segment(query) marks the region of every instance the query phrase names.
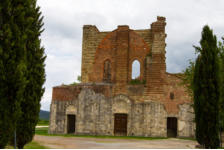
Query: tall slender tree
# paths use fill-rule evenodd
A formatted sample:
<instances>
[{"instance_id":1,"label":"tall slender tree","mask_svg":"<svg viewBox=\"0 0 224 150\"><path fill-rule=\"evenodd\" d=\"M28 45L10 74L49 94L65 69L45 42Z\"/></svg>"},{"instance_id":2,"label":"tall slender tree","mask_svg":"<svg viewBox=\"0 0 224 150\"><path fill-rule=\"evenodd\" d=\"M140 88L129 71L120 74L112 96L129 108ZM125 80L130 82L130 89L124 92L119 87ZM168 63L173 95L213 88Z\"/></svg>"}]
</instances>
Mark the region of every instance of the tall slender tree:
<instances>
[{"instance_id":1,"label":"tall slender tree","mask_svg":"<svg viewBox=\"0 0 224 150\"><path fill-rule=\"evenodd\" d=\"M4 148L13 132L15 131L15 127L21 111L20 106L22 100L23 102L23 94L26 84L26 79L25 75L26 71L26 65L25 61L26 57L26 50L25 43L28 38L26 32L26 28L27 21L24 17L24 9L22 0L3 0L0 4L0 148Z\"/></svg>"},{"instance_id":2,"label":"tall slender tree","mask_svg":"<svg viewBox=\"0 0 224 150\"><path fill-rule=\"evenodd\" d=\"M221 84L221 88L220 86L221 90L220 105L219 111L220 109L220 131L223 131L224 129L224 37L222 37L222 41L219 42L219 48L218 46L219 50L220 70L221 82L220 82Z\"/></svg>"},{"instance_id":3,"label":"tall slender tree","mask_svg":"<svg viewBox=\"0 0 224 150\"><path fill-rule=\"evenodd\" d=\"M20 104L22 112L17 124L17 145L19 149L23 148L25 144L32 141L32 139L35 133L35 127L37 123L39 118L40 104L41 98L44 92L43 85L45 81L45 71L44 66L45 66L44 62L46 57L44 53L44 49L41 45L40 35L43 31L42 27L43 25L43 17L41 16L40 7L36 7L36 0L30 0L29 8L27 6L28 12L26 17L30 20L30 26L28 26L28 34L27 34L29 38L26 42L27 55L26 59L27 69L26 76L27 82L26 87L24 93L24 101Z\"/></svg>"},{"instance_id":4,"label":"tall slender tree","mask_svg":"<svg viewBox=\"0 0 224 150\"><path fill-rule=\"evenodd\" d=\"M218 148L220 143L219 140L219 111L220 89L219 64L218 61L218 53L217 40L215 35L213 35L213 32L207 25L203 27L202 36L200 43L201 47L195 47L199 54L196 63L194 77L193 93L194 95L194 103L196 126L196 137L198 142L203 145L207 148Z\"/></svg>"},{"instance_id":5,"label":"tall slender tree","mask_svg":"<svg viewBox=\"0 0 224 150\"><path fill-rule=\"evenodd\" d=\"M194 109L195 115L196 131L195 135L197 140L199 144L204 146L204 131L205 129L203 123L204 123L203 120L204 119L203 116L203 98L201 92L202 87L201 86L202 83L201 82L200 75L202 67L200 55L199 54L198 59L197 57L195 67L193 79L192 85L193 83L193 89Z\"/></svg>"}]
</instances>

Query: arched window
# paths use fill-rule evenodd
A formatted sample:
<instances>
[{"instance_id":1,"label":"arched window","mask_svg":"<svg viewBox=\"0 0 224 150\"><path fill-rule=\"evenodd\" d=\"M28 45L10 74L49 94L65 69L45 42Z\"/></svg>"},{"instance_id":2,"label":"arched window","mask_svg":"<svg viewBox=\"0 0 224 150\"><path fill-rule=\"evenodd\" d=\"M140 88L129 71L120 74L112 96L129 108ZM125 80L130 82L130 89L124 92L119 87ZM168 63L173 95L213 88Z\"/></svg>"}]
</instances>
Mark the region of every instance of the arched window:
<instances>
[{"instance_id":1,"label":"arched window","mask_svg":"<svg viewBox=\"0 0 224 150\"><path fill-rule=\"evenodd\" d=\"M110 83L111 81L111 65L110 60L106 60L104 63L104 68L103 81L106 82Z\"/></svg>"},{"instance_id":2,"label":"arched window","mask_svg":"<svg viewBox=\"0 0 224 150\"><path fill-rule=\"evenodd\" d=\"M136 79L140 78L140 62L138 60L134 60L132 64L132 79Z\"/></svg>"}]
</instances>

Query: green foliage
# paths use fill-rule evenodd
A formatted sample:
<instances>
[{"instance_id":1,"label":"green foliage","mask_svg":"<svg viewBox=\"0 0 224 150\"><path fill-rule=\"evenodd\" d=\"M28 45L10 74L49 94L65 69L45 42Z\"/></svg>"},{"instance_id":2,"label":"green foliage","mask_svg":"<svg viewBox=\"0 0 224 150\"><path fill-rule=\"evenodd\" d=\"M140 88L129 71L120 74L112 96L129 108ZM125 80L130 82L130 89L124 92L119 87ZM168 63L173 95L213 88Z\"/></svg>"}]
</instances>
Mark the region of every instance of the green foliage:
<instances>
[{"instance_id":1,"label":"green foliage","mask_svg":"<svg viewBox=\"0 0 224 150\"><path fill-rule=\"evenodd\" d=\"M70 84L69 83L69 87L71 85L79 85L77 84L81 83L81 76L79 76L81 75L77 76L77 81L79 82L74 82ZM68 86L64 84L62 84L65 86Z\"/></svg>"},{"instance_id":2,"label":"green foliage","mask_svg":"<svg viewBox=\"0 0 224 150\"><path fill-rule=\"evenodd\" d=\"M49 149L49 148L40 144L36 142L31 142L27 144L23 147L26 149Z\"/></svg>"},{"instance_id":3,"label":"green foliage","mask_svg":"<svg viewBox=\"0 0 224 150\"><path fill-rule=\"evenodd\" d=\"M29 23L28 20L24 19L24 12L26 8L28 1L17 1L5 0L1 1L0 8L0 119L0 148L4 148L13 134L17 121L20 116L21 112L20 104L24 100L23 95L24 90L26 85L26 70L27 70L25 61L26 57L26 40L28 39L26 27Z\"/></svg>"},{"instance_id":4,"label":"green foliage","mask_svg":"<svg viewBox=\"0 0 224 150\"><path fill-rule=\"evenodd\" d=\"M152 52L150 51L147 55L147 56L152 57Z\"/></svg>"},{"instance_id":5,"label":"green foliage","mask_svg":"<svg viewBox=\"0 0 224 150\"><path fill-rule=\"evenodd\" d=\"M187 90L187 91L192 98L193 98L193 81L195 66L195 62L193 60L189 60L189 65L183 72L182 81L182 85L186 86Z\"/></svg>"},{"instance_id":6,"label":"green foliage","mask_svg":"<svg viewBox=\"0 0 224 150\"><path fill-rule=\"evenodd\" d=\"M80 84L81 80L81 78L80 74L77 78L77 79Z\"/></svg>"},{"instance_id":7,"label":"green foliage","mask_svg":"<svg viewBox=\"0 0 224 150\"><path fill-rule=\"evenodd\" d=\"M24 146L24 149L50 149L48 147L40 145L39 143L33 141L29 143ZM14 149L14 147L12 146L8 146L10 145L6 146L5 148L10 149Z\"/></svg>"},{"instance_id":8,"label":"green foliage","mask_svg":"<svg viewBox=\"0 0 224 150\"><path fill-rule=\"evenodd\" d=\"M27 82L25 90L23 94L24 98L20 106L22 111L21 116L18 121L17 126L17 144L18 148L23 148L25 144L31 142L35 133L35 127L39 119L40 106L40 102L44 91L43 85L45 81L45 66L44 62L46 57L44 53L44 48L40 44L41 42L39 37L43 30L42 31L43 21L42 23L43 17L41 17L40 8L36 6L36 0L29 0L29 6L27 9L26 16L29 21L29 26L27 26L27 36L30 38L26 42L26 50L27 48L26 57L27 70L26 75Z\"/></svg>"},{"instance_id":9,"label":"green foliage","mask_svg":"<svg viewBox=\"0 0 224 150\"><path fill-rule=\"evenodd\" d=\"M40 15L39 9L36 5L36 0L28 0L24 1L20 0L5 0L1 2L0 9L0 119L0 148L4 148L11 138L13 138L13 132L17 130L17 147L22 148L26 143L31 141L35 131L35 126L38 122L40 105L40 100L43 94L44 90L42 87L45 80L44 59L45 61L44 50L40 45L40 41L39 37L42 31L43 24Z\"/></svg>"},{"instance_id":10,"label":"green foliage","mask_svg":"<svg viewBox=\"0 0 224 150\"><path fill-rule=\"evenodd\" d=\"M194 106L195 115L196 129L196 138L198 142L206 148L218 148L220 143L219 142L219 109L220 87L219 73L218 50L216 37L208 26L204 26L202 33L202 37L200 43L201 47L194 47L199 54L196 61L195 67L195 71L193 77L193 84Z\"/></svg>"},{"instance_id":11,"label":"green foliage","mask_svg":"<svg viewBox=\"0 0 224 150\"><path fill-rule=\"evenodd\" d=\"M224 128L224 37L222 37L222 42L220 41L218 45L220 46L218 46L219 50L219 56L220 60L219 58L220 68L220 73L221 79L220 77L221 82L220 80L221 85L220 90L221 88L220 104L219 107L220 105L219 111L220 109L220 127L223 132Z\"/></svg>"},{"instance_id":12,"label":"green foliage","mask_svg":"<svg viewBox=\"0 0 224 150\"><path fill-rule=\"evenodd\" d=\"M132 85L145 84L147 82L144 80L137 79L133 79L128 83Z\"/></svg>"}]
</instances>

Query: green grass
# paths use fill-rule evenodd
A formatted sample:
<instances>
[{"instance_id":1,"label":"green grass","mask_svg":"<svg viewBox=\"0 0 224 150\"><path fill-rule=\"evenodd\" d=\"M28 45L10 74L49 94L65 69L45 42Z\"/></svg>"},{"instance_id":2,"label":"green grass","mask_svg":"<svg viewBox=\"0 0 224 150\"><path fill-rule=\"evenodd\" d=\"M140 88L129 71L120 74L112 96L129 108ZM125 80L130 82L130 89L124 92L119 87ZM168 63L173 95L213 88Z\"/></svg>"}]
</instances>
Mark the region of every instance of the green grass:
<instances>
[{"instance_id":1,"label":"green grass","mask_svg":"<svg viewBox=\"0 0 224 150\"><path fill-rule=\"evenodd\" d=\"M42 135L49 135L48 132L48 127L42 127L40 128L36 128L35 130L35 134Z\"/></svg>"},{"instance_id":2,"label":"green grass","mask_svg":"<svg viewBox=\"0 0 224 150\"><path fill-rule=\"evenodd\" d=\"M39 120L37 124L38 125L49 125L49 121L47 120Z\"/></svg>"},{"instance_id":3,"label":"green grass","mask_svg":"<svg viewBox=\"0 0 224 150\"><path fill-rule=\"evenodd\" d=\"M108 136L94 135L96 136L92 135L81 135L65 134L48 134L48 128L46 127L42 127L44 128L36 128L36 130L35 134L39 135L50 136L56 136L71 137L78 137L93 138L105 138L120 139L136 139L151 140L164 139L168 139L165 137L146 137L130 136Z\"/></svg>"},{"instance_id":4,"label":"green grass","mask_svg":"<svg viewBox=\"0 0 224 150\"><path fill-rule=\"evenodd\" d=\"M43 146L36 142L32 142L28 143L28 144L24 146L24 149L50 149L47 147Z\"/></svg>"},{"instance_id":5,"label":"green grass","mask_svg":"<svg viewBox=\"0 0 224 150\"><path fill-rule=\"evenodd\" d=\"M196 139L195 138L187 137L179 137L179 139L188 140L196 141Z\"/></svg>"},{"instance_id":6,"label":"green grass","mask_svg":"<svg viewBox=\"0 0 224 150\"><path fill-rule=\"evenodd\" d=\"M24 146L24 149L50 149L47 147L43 146L36 142L33 141L29 143ZM9 149L14 149L14 146L7 146L4 148Z\"/></svg>"}]
</instances>

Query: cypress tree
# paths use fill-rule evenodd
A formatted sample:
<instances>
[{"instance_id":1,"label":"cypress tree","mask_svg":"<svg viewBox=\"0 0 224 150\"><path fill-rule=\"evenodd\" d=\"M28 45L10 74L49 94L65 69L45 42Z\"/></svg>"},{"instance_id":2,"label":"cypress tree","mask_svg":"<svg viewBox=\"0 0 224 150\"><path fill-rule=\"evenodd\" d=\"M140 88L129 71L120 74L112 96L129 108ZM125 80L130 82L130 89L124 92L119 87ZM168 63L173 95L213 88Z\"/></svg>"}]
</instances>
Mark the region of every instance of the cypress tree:
<instances>
[{"instance_id":1,"label":"cypress tree","mask_svg":"<svg viewBox=\"0 0 224 150\"><path fill-rule=\"evenodd\" d=\"M31 25L28 28L28 35L29 39L28 39L26 44L27 54L26 60L27 64L27 71L26 75L27 83L24 93L24 100L21 104L21 108L22 112L21 116L18 121L17 126L17 145L19 149L23 148L26 143L31 142L35 133L35 127L39 119L40 103L44 90L43 85L45 81L45 71L44 66L45 66L44 62L46 57L44 53L44 49L45 48L41 47L41 43L40 36L43 31L42 28L43 24L42 19L43 21L43 17L41 16L40 7L36 7L36 0L32 0L29 7L28 6L29 11L28 12L27 17L30 21Z\"/></svg>"},{"instance_id":2,"label":"cypress tree","mask_svg":"<svg viewBox=\"0 0 224 150\"><path fill-rule=\"evenodd\" d=\"M7 143L8 143L9 139L13 134L18 119L21 111L20 106L21 102L23 99L23 94L26 83L25 72L26 74L26 63L25 65L26 50L25 43L27 39L26 31L25 27L28 21L24 19L24 9L22 0L18 1L14 0L5 0L1 1L0 8L0 148L4 148Z\"/></svg>"},{"instance_id":3,"label":"cypress tree","mask_svg":"<svg viewBox=\"0 0 224 150\"><path fill-rule=\"evenodd\" d=\"M197 140L199 144L204 146L204 133L203 116L203 101L201 96L204 96L202 95L201 94L201 85L200 74L202 65L200 59L200 54L196 60L194 73L193 82L193 90L194 108L195 116L196 130L195 135Z\"/></svg>"},{"instance_id":4,"label":"cypress tree","mask_svg":"<svg viewBox=\"0 0 224 150\"><path fill-rule=\"evenodd\" d=\"M219 42L219 48L218 46L219 50L220 69L220 73L221 79L220 77L221 82L220 82L221 84L221 88L220 86L221 91L220 104L220 109L219 107L220 113L220 130L223 131L224 129L224 37L222 37L222 41Z\"/></svg>"},{"instance_id":5,"label":"cypress tree","mask_svg":"<svg viewBox=\"0 0 224 150\"><path fill-rule=\"evenodd\" d=\"M202 36L200 43L201 47L195 47L199 54L196 64L194 76L194 87L193 91L194 95L194 107L195 111L196 129L196 137L199 143L205 146L205 148L218 148L220 143L219 142L219 109L220 89L219 70L218 57L218 53L217 40L215 35L213 35L213 32L207 25L203 27Z\"/></svg>"}]
</instances>

